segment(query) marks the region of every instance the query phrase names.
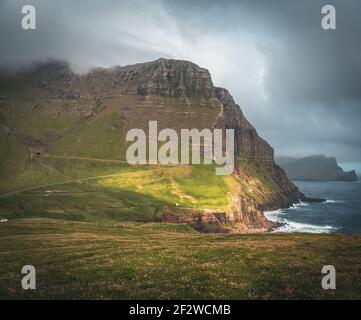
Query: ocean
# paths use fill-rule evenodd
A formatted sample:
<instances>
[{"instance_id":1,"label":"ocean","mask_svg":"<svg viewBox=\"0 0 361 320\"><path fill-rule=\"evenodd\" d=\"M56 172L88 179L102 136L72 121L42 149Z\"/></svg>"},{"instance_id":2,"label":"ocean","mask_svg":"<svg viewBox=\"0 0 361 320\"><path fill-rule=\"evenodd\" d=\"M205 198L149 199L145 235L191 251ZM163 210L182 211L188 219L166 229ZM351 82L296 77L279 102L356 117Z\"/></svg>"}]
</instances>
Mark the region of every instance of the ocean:
<instances>
[{"instance_id":1,"label":"ocean","mask_svg":"<svg viewBox=\"0 0 361 320\"><path fill-rule=\"evenodd\" d=\"M355 234L361 234L361 181L355 182L321 182L299 181L293 181L306 196L314 198L322 198L328 201L321 203L304 203L296 204L291 208L265 212L266 217L270 220L286 224L278 228L274 231L281 232L295 232L318 233L332 233Z\"/></svg>"}]
</instances>

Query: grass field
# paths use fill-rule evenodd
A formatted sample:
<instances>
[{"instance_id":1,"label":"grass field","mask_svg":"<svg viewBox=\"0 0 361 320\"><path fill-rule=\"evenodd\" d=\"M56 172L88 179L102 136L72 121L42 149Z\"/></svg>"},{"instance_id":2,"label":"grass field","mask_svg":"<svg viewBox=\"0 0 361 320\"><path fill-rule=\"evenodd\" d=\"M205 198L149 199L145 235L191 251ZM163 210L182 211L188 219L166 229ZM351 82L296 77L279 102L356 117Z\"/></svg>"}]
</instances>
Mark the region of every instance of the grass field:
<instances>
[{"instance_id":1,"label":"grass field","mask_svg":"<svg viewBox=\"0 0 361 320\"><path fill-rule=\"evenodd\" d=\"M174 298L187 299L279 299L344 298L361 299L361 237L355 236L297 234L213 235L201 234L184 225L127 222L106 224L86 223L34 218L13 220L0 226L0 298L43 299L131 299L170 299ZM24 291L21 286L21 267L27 264L35 266L37 273L37 290ZM337 272L337 290L325 290L321 289L322 265L333 264Z\"/></svg>"}]
</instances>

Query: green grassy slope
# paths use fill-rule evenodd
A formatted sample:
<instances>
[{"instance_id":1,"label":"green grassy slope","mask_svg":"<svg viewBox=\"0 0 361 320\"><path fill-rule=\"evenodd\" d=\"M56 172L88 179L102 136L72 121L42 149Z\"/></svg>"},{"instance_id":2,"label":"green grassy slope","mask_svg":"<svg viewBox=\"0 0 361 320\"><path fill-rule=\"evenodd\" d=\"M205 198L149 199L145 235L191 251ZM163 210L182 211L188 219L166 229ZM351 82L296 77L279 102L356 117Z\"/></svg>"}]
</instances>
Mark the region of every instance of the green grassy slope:
<instances>
[{"instance_id":1,"label":"green grassy slope","mask_svg":"<svg viewBox=\"0 0 361 320\"><path fill-rule=\"evenodd\" d=\"M30 220L19 220L0 225L0 260L7 263L0 263L0 298L47 299L53 298L104 299L173 299L278 299L313 298L332 299L337 298L361 299L361 291L360 270L361 262L360 237L352 236L287 234L223 235L206 235L197 233L184 225L129 223L108 224L76 223L37 219ZM27 264L35 265L37 273L37 290L25 291L21 288L21 267ZM321 268L327 264L333 264L337 271L337 290L322 290L321 285Z\"/></svg>"},{"instance_id":2,"label":"green grassy slope","mask_svg":"<svg viewBox=\"0 0 361 320\"><path fill-rule=\"evenodd\" d=\"M65 136L49 147L48 153L54 155L65 155L84 157L107 159L122 159L122 157L125 153L122 143L122 133L119 127L121 120L121 115L118 113L101 113L95 117L81 123L68 132Z\"/></svg>"}]
</instances>

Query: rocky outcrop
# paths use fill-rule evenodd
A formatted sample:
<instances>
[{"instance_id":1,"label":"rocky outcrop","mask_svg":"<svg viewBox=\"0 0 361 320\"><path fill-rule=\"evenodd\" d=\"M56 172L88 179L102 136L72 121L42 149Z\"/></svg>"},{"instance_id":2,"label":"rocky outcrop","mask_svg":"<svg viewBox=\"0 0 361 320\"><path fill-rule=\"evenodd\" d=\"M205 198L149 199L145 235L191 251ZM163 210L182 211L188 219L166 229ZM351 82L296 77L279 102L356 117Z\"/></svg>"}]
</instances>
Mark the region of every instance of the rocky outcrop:
<instances>
[{"instance_id":1,"label":"rocky outcrop","mask_svg":"<svg viewBox=\"0 0 361 320\"><path fill-rule=\"evenodd\" d=\"M275 226L274 223L266 219L262 212L249 207L242 202L240 206L228 212L222 212L214 210L204 209L184 209L173 207L165 207L162 212L161 219L162 222L173 223L180 223L187 224L193 227L195 230L206 233L229 233L240 232L245 233L264 232L272 230Z\"/></svg>"},{"instance_id":2,"label":"rocky outcrop","mask_svg":"<svg viewBox=\"0 0 361 320\"><path fill-rule=\"evenodd\" d=\"M194 64L186 61L159 59L153 62L123 67L117 67L107 71L110 75L113 87L118 87L120 93L125 95L132 94L144 95L153 94L170 97L197 97L207 99L214 97L214 88L208 70L201 68Z\"/></svg>"}]
</instances>

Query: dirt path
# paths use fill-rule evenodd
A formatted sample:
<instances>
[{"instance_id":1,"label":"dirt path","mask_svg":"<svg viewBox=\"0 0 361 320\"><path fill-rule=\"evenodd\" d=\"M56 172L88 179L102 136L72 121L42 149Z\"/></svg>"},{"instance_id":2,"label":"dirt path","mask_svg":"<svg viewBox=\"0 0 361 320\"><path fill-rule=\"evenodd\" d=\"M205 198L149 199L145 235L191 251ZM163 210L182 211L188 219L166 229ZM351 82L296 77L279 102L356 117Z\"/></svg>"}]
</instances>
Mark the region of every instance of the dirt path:
<instances>
[{"instance_id":1,"label":"dirt path","mask_svg":"<svg viewBox=\"0 0 361 320\"><path fill-rule=\"evenodd\" d=\"M125 160L106 159L95 158L87 157L69 156L63 156L57 155L59 156L45 154L44 158L52 158L69 159L82 160L98 162L107 163L120 163L127 164L129 163Z\"/></svg>"},{"instance_id":2,"label":"dirt path","mask_svg":"<svg viewBox=\"0 0 361 320\"><path fill-rule=\"evenodd\" d=\"M0 193L0 198L5 198L21 193L29 191L37 190L38 189L45 188L62 185L70 183L80 183L85 182L90 180L107 178L122 175L125 173L117 173L119 174L114 174L97 176L80 179L73 179L60 182L56 183L48 184L37 186L21 189L1 194Z\"/></svg>"}]
</instances>

